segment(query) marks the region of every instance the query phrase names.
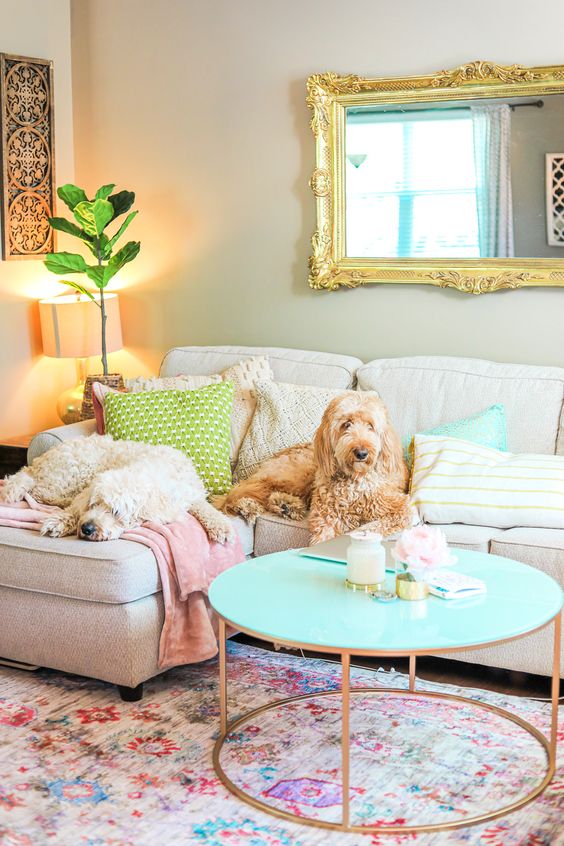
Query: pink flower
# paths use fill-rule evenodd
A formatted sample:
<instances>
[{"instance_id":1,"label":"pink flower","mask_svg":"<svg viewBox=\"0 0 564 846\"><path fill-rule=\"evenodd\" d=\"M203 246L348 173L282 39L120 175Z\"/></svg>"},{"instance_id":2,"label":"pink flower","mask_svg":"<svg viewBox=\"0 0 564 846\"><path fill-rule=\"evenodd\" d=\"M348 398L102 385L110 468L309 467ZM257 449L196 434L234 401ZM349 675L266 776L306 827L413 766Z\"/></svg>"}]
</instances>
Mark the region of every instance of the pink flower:
<instances>
[{"instance_id":1,"label":"pink flower","mask_svg":"<svg viewBox=\"0 0 564 846\"><path fill-rule=\"evenodd\" d=\"M417 580L423 580L438 568L455 564L457 559L449 553L445 535L439 527L423 524L404 531L396 543L392 551L392 555L396 561L404 565L404 569Z\"/></svg>"}]
</instances>

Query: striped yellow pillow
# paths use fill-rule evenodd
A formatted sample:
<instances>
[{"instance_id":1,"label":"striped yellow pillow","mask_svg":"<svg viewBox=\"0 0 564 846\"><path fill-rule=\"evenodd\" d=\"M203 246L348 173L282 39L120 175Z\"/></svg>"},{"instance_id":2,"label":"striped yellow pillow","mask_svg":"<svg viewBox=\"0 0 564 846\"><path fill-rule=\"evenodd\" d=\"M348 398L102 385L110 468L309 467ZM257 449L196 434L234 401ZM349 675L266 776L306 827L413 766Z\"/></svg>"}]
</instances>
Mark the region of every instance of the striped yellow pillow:
<instances>
[{"instance_id":1,"label":"striped yellow pillow","mask_svg":"<svg viewBox=\"0 0 564 846\"><path fill-rule=\"evenodd\" d=\"M508 453L463 440L441 436L415 435L414 440L414 460L411 488L412 499L425 522L437 524L459 523L504 528L519 527L564 528L564 456Z\"/></svg>"}]
</instances>

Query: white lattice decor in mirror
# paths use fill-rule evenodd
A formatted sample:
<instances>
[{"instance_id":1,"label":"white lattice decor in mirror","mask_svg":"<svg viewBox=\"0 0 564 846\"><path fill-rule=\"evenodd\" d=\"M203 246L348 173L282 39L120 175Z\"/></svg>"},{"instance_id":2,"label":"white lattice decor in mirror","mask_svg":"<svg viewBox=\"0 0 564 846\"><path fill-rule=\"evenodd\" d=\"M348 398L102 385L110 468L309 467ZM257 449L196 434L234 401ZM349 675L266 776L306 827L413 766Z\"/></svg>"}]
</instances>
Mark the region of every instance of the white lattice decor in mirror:
<instances>
[{"instance_id":1,"label":"white lattice decor in mirror","mask_svg":"<svg viewBox=\"0 0 564 846\"><path fill-rule=\"evenodd\" d=\"M552 246L564 247L564 153L546 153L546 190L547 212L547 236L548 244Z\"/></svg>"}]
</instances>

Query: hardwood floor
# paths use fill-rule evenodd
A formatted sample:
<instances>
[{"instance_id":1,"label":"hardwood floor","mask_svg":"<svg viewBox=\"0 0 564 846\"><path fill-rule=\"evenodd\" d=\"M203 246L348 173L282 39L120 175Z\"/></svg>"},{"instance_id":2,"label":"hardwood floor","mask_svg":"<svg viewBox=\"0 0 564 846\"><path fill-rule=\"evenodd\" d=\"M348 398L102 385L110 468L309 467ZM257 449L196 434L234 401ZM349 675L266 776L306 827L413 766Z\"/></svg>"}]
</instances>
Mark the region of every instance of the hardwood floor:
<instances>
[{"instance_id":1,"label":"hardwood floor","mask_svg":"<svg viewBox=\"0 0 564 846\"><path fill-rule=\"evenodd\" d=\"M419 657L417 661L417 677L431 681L469 687L475 687L513 695L549 699L551 694L551 680L547 677L455 661L448 659L429 657ZM364 666L374 669L381 667L387 670L394 668L399 671L408 674L408 658L396 658L389 660L356 656L351 660L352 666ZM260 648L274 650L273 645L243 634L238 634L232 640ZM304 651L305 657L324 658L334 661L336 656ZM296 654L295 650L280 648L281 653Z\"/></svg>"}]
</instances>

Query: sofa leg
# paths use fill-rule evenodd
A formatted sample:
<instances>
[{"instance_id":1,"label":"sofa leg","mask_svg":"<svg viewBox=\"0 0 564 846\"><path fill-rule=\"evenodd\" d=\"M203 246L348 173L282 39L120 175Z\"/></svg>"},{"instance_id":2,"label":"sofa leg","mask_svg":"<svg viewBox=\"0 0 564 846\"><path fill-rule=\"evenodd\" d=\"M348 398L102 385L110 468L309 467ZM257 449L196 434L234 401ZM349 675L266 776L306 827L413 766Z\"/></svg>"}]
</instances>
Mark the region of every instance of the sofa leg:
<instances>
[{"instance_id":1,"label":"sofa leg","mask_svg":"<svg viewBox=\"0 0 564 846\"><path fill-rule=\"evenodd\" d=\"M135 702L141 700L143 696L143 683L141 683L135 687L130 687L118 685L118 689L121 699L126 702Z\"/></svg>"}]
</instances>

